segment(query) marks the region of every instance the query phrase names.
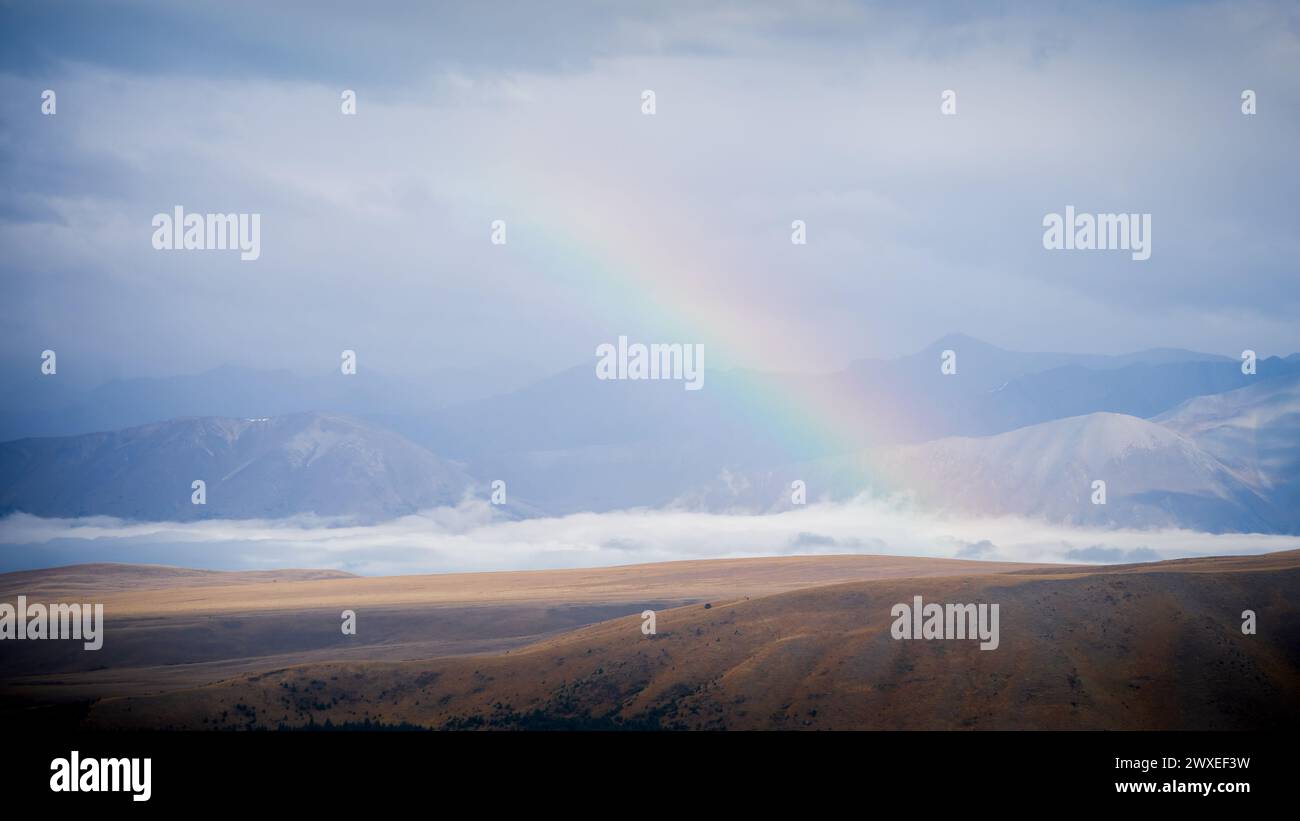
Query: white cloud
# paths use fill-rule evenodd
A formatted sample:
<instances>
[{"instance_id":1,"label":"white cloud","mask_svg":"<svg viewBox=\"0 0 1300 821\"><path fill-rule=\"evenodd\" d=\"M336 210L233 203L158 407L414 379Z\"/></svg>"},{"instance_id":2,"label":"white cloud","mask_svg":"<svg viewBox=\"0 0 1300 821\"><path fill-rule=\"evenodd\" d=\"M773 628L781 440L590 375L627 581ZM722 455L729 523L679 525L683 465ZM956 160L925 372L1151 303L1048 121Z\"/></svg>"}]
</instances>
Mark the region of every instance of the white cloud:
<instances>
[{"instance_id":1,"label":"white cloud","mask_svg":"<svg viewBox=\"0 0 1300 821\"><path fill-rule=\"evenodd\" d=\"M376 525L358 527L308 516L279 520L212 520L195 523L135 523L106 518L59 520L15 514L0 521L0 565L11 569L90 561L143 562L224 569L331 568L372 575L581 567L711 558L863 553L1036 562L1085 562L1092 558L1140 560L1261 553L1300 547L1297 537L1250 534L1212 534L1183 530L1114 530L1073 528L1013 517L978 519L928 517L863 498L846 504L819 504L788 512L759 515L729 515L657 510L632 510L507 521L484 502L467 502L455 508L442 508Z\"/></svg>"}]
</instances>

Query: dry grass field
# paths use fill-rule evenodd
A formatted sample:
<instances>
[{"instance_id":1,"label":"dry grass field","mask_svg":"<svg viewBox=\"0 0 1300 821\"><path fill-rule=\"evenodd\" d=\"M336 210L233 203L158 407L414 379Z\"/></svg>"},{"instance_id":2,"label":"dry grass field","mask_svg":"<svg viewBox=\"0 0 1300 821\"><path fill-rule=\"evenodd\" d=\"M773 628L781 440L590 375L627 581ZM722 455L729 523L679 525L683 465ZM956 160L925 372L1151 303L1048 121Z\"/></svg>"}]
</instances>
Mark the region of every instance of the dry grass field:
<instances>
[{"instance_id":1,"label":"dry grass field","mask_svg":"<svg viewBox=\"0 0 1300 821\"><path fill-rule=\"evenodd\" d=\"M84 653L75 642L13 642L0 660L0 718L22 722L69 722L92 728L238 729L392 725L448 729L613 728L850 729L1232 729L1294 725L1300 720L1300 551L1249 557L1197 559L1111 567L1034 566L917 558L852 556L700 561L598 569L369 578L313 570L231 574L128 566L85 566L0 576L0 599L103 601L108 627L103 651ZM891 606L917 595L929 602L984 602L1000 604L1000 647L982 652L974 641L898 641L890 638ZM1242 635L1240 615L1247 608L1259 614L1258 635ZM341 635L339 613L357 611L358 636ZM640 612L657 610L657 635L642 634Z\"/></svg>"}]
</instances>

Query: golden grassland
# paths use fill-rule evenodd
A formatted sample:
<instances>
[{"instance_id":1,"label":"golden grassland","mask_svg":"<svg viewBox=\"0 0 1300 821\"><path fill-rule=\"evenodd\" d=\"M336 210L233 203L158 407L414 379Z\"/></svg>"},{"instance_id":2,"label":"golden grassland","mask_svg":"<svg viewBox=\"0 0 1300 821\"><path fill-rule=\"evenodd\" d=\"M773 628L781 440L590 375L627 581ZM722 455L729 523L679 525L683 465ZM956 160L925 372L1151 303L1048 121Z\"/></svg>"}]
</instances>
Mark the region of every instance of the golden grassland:
<instances>
[{"instance_id":1,"label":"golden grassland","mask_svg":"<svg viewBox=\"0 0 1300 821\"><path fill-rule=\"evenodd\" d=\"M171 584L161 572L142 582L123 567L103 590L110 630L96 670L83 652L36 656L0 669L5 714L38 716L52 704L75 704L78 725L104 729L172 728L245 729L364 725L521 729L1235 729L1294 726L1300 718L1300 550L1259 556L1196 559L1112 567L1031 566L892 557L803 557L685 562L604 569L364 578L301 571L234 577L185 571ZM917 595L929 602L987 602L1000 604L1000 647L983 652L974 641L898 641L890 638L891 606ZM94 570L39 571L46 597L94 592ZM340 635L340 610L357 610L358 636ZM656 608L657 635L642 634L640 611ZM1242 635L1241 612L1258 613L1258 634ZM11 577L0 577L0 591L14 591Z\"/></svg>"}]
</instances>

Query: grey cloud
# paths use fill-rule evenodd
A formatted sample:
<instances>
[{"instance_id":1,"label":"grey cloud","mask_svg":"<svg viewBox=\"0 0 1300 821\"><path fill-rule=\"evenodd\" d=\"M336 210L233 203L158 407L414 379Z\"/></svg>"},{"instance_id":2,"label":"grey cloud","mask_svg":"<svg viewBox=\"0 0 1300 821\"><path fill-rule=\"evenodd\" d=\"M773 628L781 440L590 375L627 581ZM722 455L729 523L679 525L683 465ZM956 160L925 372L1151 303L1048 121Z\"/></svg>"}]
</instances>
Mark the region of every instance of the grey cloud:
<instances>
[{"instance_id":1,"label":"grey cloud","mask_svg":"<svg viewBox=\"0 0 1300 821\"><path fill-rule=\"evenodd\" d=\"M987 540L980 540L980 541L968 544L958 550L956 554L956 558L971 559L981 559L988 558L996 554L998 548L993 543Z\"/></svg>"},{"instance_id":2,"label":"grey cloud","mask_svg":"<svg viewBox=\"0 0 1300 821\"><path fill-rule=\"evenodd\" d=\"M819 547L833 547L838 545L837 540L831 537L809 532L801 532L788 542L792 548Z\"/></svg>"},{"instance_id":3,"label":"grey cloud","mask_svg":"<svg viewBox=\"0 0 1300 821\"><path fill-rule=\"evenodd\" d=\"M1108 564L1131 563L1160 561L1163 557L1158 553L1150 548L1142 547L1127 549L1094 545L1087 548L1078 548L1067 550L1064 555L1065 560L1092 563L1104 563Z\"/></svg>"},{"instance_id":4,"label":"grey cloud","mask_svg":"<svg viewBox=\"0 0 1300 821\"><path fill-rule=\"evenodd\" d=\"M1285 4L1106 5L1106 13L1049 7L895 9L884 5L825 2L802 4L415 4L362 16L353 4L258 5L128 3L70 8L56 4L6 5L0 55L0 168L9 184L1 205L0 342L6 352L56 347L105 374L195 373L223 364L308 371L350 346L391 373L418 373L430 367L503 368L525 355L547 373L581 362L610 331L665 335L673 322L711 340L710 361L787 370L825 370L861 357L906 354L957 328L1010 349L1117 352L1160 346L1286 354L1300 348L1291 191L1300 187L1290 145L1300 123L1295 9ZM244 268L224 257L155 253L148 245L150 215L178 203L198 209L263 213L263 259ZM1082 209L1154 212L1154 253L1147 263L1042 251L1040 219L1070 203ZM789 361L758 361L744 343L759 330L788 339ZM509 250L488 246L486 224L502 217L513 226ZM1260 92L1260 115L1243 118L1236 97L1247 82ZM358 88L361 114L349 120L337 111L340 88ZM39 91L52 85L61 93L58 116L38 115ZM959 115L940 119L938 91L958 90ZM661 94L655 119L636 113L643 87ZM809 220L810 245L789 246L792 218ZM698 305L732 305L734 316L698 315ZM607 240L606 225L625 226L631 242ZM679 270L696 272L686 291L668 276ZM658 314L644 309L651 292L667 303Z\"/></svg>"}]
</instances>

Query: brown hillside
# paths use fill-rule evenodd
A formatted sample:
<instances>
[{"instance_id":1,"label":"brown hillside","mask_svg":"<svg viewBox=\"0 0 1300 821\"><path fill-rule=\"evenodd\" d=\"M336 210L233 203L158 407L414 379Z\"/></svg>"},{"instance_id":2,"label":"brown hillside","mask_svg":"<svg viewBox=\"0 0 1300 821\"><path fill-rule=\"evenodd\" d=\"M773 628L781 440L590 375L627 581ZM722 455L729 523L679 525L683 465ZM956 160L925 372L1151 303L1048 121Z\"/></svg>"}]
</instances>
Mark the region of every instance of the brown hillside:
<instances>
[{"instance_id":1,"label":"brown hillside","mask_svg":"<svg viewBox=\"0 0 1300 821\"><path fill-rule=\"evenodd\" d=\"M156 697L108 699L95 704L87 720L92 727L267 727L374 721L442 728L500 727L870 729L1228 729L1293 726L1300 722L1300 552L1255 557L1192 560L1128 567L850 582L753 598L731 598L659 612L657 636L643 636L638 616L613 619L504 653L399 663L339 663L298 666ZM890 637L890 607L920 594L929 602L983 602L1000 604L1001 646L982 652L974 641L897 641ZM1240 613L1247 608L1259 613L1258 635L1242 635Z\"/></svg>"}]
</instances>

